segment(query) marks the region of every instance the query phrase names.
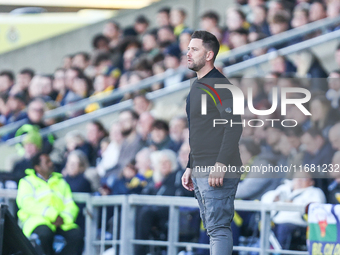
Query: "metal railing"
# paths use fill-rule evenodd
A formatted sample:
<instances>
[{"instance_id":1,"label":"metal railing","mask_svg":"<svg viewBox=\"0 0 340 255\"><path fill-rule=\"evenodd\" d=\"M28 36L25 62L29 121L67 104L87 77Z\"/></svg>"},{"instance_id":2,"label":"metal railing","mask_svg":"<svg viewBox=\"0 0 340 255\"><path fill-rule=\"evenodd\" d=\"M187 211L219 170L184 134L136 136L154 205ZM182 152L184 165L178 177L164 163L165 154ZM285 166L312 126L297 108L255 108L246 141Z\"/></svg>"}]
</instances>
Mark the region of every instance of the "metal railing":
<instances>
[{"instance_id":1,"label":"metal railing","mask_svg":"<svg viewBox=\"0 0 340 255\"><path fill-rule=\"evenodd\" d=\"M276 45L285 42L291 41L291 40L318 30L324 30L334 24L340 23L340 16L332 19L328 18L307 24L298 28L292 29L287 31L246 45L219 55L216 61L225 61L231 58L235 58L249 53L258 48L264 48ZM134 91L151 87L155 82L161 82L170 77L177 74L184 74L189 71L185 68L181 68L176 71L169 70L164 73L147 78L136 84L126 89L122 90L118 89L107 95L87 98L70 105L66 105L53 110L47 111L45 114L44 119L54 118L60 116L64 116L67 112L84 109L88 105L92 103L104 103L121 97L126 93L134 92ZM16 122L0 128L0 135L2 135L14 131L20 127L22 123Z\"/></svg>"},{"instance_id":2,"label":"metal railing","mask_svg":"<svg viewBox=\"0 0 340 255\"><path fill-rule=\"evenodd\" d=\"M177 255L179 248L188 247L209 249L209 245L189 242L179 242L179 211L181 207L189 207L198 208L198 203L194 198L180 197L133 195L105 196L93 196L83 193L74 193L74 198L77 203L85 203L86 205L84 212L86 220L85 225L85 249L84 254L89 255L98 254L102 254L107 246L114 247L114 254L116 254L119 245L119 255L134 254L134 245L167 246L167 255ZM260 255L267 255L271 253L299 255L308 255L307 251L295 251L276 249L270 249L269 241L271 222L270 214L272 210L279 211L297 211L303 214L305 211L305 206L296 205L289 203L280 203L266 204L256 201L247 201L235 200L235 210L244 211L258 211L261 215L260 248L252 247L235 246L233 250L244 251L252 251L259 252ZM168 241L146 240L135 240L135 233L136 207L145 205L162 206L169 206L168 237ZM114 207L113 220L113 227L110 240L105 240L106 233L107 211L107 207ZM0 190L0 198L4 198L7 203L13 203L16 196L16 190ZM101 226L100 239L97 238L97 230L100 208L101 210ZM121 219L119 220L119 213Z\"/></svg>"},{"instance_id":3,"label":"metal railing","mask_svg":"<svg viewBox=\"0 0 340 255\"><path fill-rule=\"evenodd\" d=\"M340 30L337 30L308 40L280 49L276 51L270 52L260 56L229 66L223 68L223 72L229 75L236 73L243 70L266 62L278 56L286 56L300 51L306 49L328 42L339 39L340 37Z\"/></svg>"}]
</instances>

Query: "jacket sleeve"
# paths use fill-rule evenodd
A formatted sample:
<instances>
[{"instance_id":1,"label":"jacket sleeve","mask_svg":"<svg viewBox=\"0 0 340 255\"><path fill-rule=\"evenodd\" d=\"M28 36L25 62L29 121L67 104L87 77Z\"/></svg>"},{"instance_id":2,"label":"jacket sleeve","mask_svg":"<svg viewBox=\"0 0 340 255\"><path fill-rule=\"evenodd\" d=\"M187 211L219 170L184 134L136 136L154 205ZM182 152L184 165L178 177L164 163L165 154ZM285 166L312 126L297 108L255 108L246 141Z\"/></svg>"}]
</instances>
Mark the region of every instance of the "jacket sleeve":
<instances>
[{"instance_id":1,"label":"jacket sleeve","mask_svg":"<svg viewBox=\"0 0 340 255\"><path fill-rule=\"evenodd\" d=\"M64 207L63 211L60 212L60 216L62 217L65 224L69 224L74 223L77 217L79 210L78 206L75 203L72 196L72 192L69 185L66 181L63 180L64 184Z\"/></svg>"},{"instance_id":2,"label":"jacket sleeve","mask_svg":"<svg viewBox=\"0 0 340 255\"><path fill-rule=\"evenodd\" d=\"M18 190L18 192L16 200L19 210L22 210L25 214L42 216L46 218L51 222L55 221L58 215L58 211L53 208L54 207L44 205L38 202L36 198L35 197L33 184L26 178L24 178L19 181ZM19 216L20 220L25 220L20 218L21 217Z\"/></svg>"},{"instance_id":3,"label":"jacket sleeve","mask_svg":"<svg viewBox=\"0 0 340 255\"><path fill-rule=\"evenodd\" d=\"M228 123L224 125L224 132L220 149L216 162L222 163L227 166L233 161L233 157L235 157L236 153L239 149L239 142L243 129L243 125L241 122L241 115L233 115L233 101L230 91L222 100L222 105L220 104L217 105L217 108L219 111L221 119L224 119L228 121ZM225 94L225 89L224 92Z\"/></svg>"}]
</instances>

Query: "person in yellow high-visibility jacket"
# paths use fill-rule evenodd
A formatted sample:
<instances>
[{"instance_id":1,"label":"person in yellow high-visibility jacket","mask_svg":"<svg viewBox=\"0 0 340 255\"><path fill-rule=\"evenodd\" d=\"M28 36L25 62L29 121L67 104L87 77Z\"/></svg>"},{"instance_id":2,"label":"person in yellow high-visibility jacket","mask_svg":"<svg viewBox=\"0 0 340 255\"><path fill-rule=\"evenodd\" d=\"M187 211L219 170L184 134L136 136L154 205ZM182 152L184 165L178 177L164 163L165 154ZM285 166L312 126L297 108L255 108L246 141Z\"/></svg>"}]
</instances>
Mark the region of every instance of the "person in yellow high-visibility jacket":
<instances>
[{"instance_id":1,"label":"person in yellow high-visibility jacket","mask_svg":"<svg viewBox=\"0 0 340 255\"><path fill-rule=\"evenodd\" d=\"M46 255L54 254L53 247L53 240L55 234L61 235L65 238L66 244L60 254L65 255L71 254L78 255L82 254L84 243L83 236L83 232L75 223L76 218L79 210L73 199L70 187L60 173L55 173L53 163L50 159L49 155L45 153L39 153L32 158L32 164L35 169L28 169L25 171L27 175L19 181L18 189L18 193L16 201L19 209L18 216L22 226L23 233L29 238L32 234L37 234L41 242L41 246Z\"/></svg>"}]
</instances>

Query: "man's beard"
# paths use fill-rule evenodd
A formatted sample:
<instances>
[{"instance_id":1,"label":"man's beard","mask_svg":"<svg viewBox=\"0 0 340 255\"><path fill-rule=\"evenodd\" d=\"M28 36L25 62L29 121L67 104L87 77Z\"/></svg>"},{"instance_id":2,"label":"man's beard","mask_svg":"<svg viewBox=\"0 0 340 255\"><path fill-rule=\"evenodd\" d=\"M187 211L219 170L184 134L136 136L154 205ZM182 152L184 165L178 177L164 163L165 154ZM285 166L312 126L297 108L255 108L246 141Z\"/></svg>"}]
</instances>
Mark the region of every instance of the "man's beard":
<instances>
[{"instance_id":1,"label":"man's beard","mask_svg":"<svg viewBox=\"0 0 340 255\"><path fill-rule=\"evenodd\" d=\"M121 133L123 137L127 137L128 136L132 133L133 129L132 126L130 129L122 130Z\"/></svg>"},{"instance_id":2,"label":"man's beard","mask_svg":"<svg viewBox=\"0 0 340 255\"><path fill-rule=\"evenodd\" d=\"M191 68L188 64L188 68L193 71L197 72L198 71L204 66L205 66L206 61L205 60L206 56L204 56L196 62L192 61L192 66Z\"/></svg>"}]
</instances>

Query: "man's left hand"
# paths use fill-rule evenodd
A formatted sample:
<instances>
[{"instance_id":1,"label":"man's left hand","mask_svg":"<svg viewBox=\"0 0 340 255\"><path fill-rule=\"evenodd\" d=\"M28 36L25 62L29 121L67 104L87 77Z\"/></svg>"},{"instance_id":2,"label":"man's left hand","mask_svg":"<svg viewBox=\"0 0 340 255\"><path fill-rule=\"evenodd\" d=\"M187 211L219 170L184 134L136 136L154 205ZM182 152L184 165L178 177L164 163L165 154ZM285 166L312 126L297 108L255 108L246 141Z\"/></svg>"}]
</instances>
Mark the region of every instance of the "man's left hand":
<instances>
[{"instance_id":1,"label":"man's left hand","mask_svg":"<svg viewBox=\"0 0 340 255\"><path fill-rule=\"evenodd\" d=\"M212 187L216 187L223 186L223 179L225 175L225 173L223 170L223 168L227 167L224 164L217 162L215 164L215 170L214 172L210 172L208 180L209 185Z\"/></svg>"}]
</instances>

